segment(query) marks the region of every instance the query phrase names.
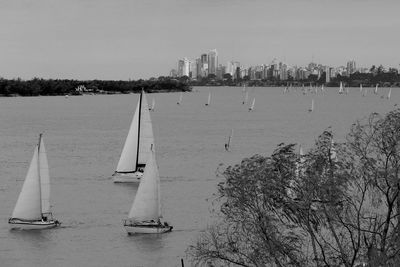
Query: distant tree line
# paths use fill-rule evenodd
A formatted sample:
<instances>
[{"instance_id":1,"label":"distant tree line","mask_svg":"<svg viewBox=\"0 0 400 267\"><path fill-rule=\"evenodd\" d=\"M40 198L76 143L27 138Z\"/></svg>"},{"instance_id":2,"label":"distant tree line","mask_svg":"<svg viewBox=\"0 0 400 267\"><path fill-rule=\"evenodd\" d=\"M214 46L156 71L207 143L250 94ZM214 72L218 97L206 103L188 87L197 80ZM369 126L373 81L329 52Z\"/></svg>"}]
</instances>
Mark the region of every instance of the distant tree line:
<instances>
[{"instance_id":1,"label":"distant tree line","mask_svg":"<svg viewBox=\"0 0 400 267\"><path fill-rule=\"evenodd\" d=\"M88 80L84 81L63 79L45 79L35 78L30 80L14 79L9 80L9 79L0 78L0 95L7 96L19 95L22 96L55 95L78 94L83 93L76 90L79 86L82 86L92 93L102 93L106 94L121 93L140 92L142 89L150 93L164 91L191 91L191 86L184 80L180 80L167 77L160 77L158 78L152 78L148 80L132 80L126 81L118 80Z\"/></svg>"},{"instance_id":2,"label":"distant tree line","mask_svg":"<svg viewBox=\"0 0 400 267\"><path fill-rule=\"evenodd\" d=\"M283 80L277 77L271 77L267 79L258 79L252 80L248 75L241 78L235 79L228 73L223 75L222 79L217 79L216 75L211 74L206 77L200 77L196 80L191 80L186 76L180 78L181 80L190 81L190 84L194 86L241 86L245 84L248 86L287 86L290 84L294 86L309 85L309 84L316 85L322 85L333 87L338 87L341 82L350 87L357 87L361 84L366 87L376 86L376 84L387 87L396 86L400 86L400 76L397 69L391 67L387 70L381 65L377 68L374 64L370 69L368 73L355 72L347 76L338 75L331 78L329 83L326 82L326 72L323 72L320 76L313 74L309 75L306 79L295 80L290 74L287 80Z\"/></svg>"}]
</instances>

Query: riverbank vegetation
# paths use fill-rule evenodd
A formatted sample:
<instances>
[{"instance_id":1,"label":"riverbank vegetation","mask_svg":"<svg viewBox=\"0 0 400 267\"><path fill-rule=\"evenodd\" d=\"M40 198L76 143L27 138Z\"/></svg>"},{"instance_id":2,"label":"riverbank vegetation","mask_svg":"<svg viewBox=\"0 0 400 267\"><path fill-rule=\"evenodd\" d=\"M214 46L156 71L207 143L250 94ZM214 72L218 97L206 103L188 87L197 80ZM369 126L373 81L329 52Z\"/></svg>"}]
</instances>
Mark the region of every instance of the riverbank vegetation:
<instances>
[{"instance_id":1,"label":"riverbank vegetation","mask_svg":"<svg viewBox=\"0 0 400 267\"><path fill-rule=\"evenodd\" d=\"M11 80L0 78L0 95L7 96L27 96L50 95L60 95L73 94L77 95L86 93L97 94L108 94L123 93L140 92L142 89L149 93L157 92L180 91L191 91L191 86L183 80L179 80L167 77L159 77L158 79L154 78L148 80L126 81L100 80L90 80L84 81L61 79L43 79L35 78L30 80L12 79Z\"/></svg>"},{"instance_id":2,"label":"riverbank vegetation","mask_svg":"<svg viewBox=\"0 0 400 267\"><path fill-rule=\"evenodd\" d=\"M239 164L227 168L219 173L222 180L219 184L215 213L220 220L205 231L188 249L188 254L194 262L213 266L400 266L400 109L390 112L384 116L374 113L368 117L353 124L344 143L337 143L330 128L323 132L309 151L303 155L297 152L299 147L294 144L280 144L270 156L257 155L245 159Z\"/></svg>"}]
</instances>

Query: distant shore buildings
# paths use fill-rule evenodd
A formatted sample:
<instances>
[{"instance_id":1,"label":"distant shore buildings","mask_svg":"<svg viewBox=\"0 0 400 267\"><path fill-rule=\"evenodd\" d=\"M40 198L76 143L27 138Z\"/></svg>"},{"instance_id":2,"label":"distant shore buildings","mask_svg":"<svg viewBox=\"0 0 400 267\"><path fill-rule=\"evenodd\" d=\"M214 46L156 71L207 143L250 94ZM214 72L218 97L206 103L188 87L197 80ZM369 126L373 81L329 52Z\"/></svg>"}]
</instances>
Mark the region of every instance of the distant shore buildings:
<instances>
[{"instance_id":1,"label":"distant shore buildings","mask_svg":"<svg viewBox=\"0 0 400 267\"><path fill-rule=\"evenodd\" d=\"M201 54L198 58L192 59L184 58L178 60L177 69L172 69L169 76L177 78L185 76L194 81L204 78L212 78L216 80L230 79L234 81L241 80L267 80L296 81L307 80L313 74L318 80L323 79L325 83L329 83L334 78L338 76L347 77L357 72L362 73L371 73L370 69L357 67L355 60L349 60L345 66L333 67L320 64L313 62L309 63L308 66L291 66L274 58L271 63L247 67L242 66L239 61L232 60L227 62L226 65L219 64L217 49L213 49L206 53Z\"/></svg>"}]
</instances>

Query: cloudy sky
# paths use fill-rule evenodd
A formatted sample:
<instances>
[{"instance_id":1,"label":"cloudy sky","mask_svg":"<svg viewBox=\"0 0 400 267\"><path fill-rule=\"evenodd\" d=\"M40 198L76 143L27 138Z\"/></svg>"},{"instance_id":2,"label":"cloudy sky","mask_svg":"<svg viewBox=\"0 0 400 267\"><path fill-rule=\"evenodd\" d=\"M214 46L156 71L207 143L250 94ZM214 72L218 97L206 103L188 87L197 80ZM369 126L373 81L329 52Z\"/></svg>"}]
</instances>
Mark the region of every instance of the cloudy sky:
<instances>
[{"instance_id":1,"label":"cloudy sky","mask_svg":"<svg viewBox=\"0 0 400 267\"><path fill-rule=\"evenodd\" d=\"M334 66L345 65L348 60L356 60L358 66L369 67L373 64L399 68L400 60L400 0L66 0L1 0L0 5L0 77L29 79L33 77L79 79L134 79L156 77L169 74L170 69L176 67L179 58L187 57L193 59L212 49L218 49L219 63L225 65L228 60L238 61L245 66L270 63L275 57L291 65L305 65L311 61Z\"/></svg>"}]
</instances>

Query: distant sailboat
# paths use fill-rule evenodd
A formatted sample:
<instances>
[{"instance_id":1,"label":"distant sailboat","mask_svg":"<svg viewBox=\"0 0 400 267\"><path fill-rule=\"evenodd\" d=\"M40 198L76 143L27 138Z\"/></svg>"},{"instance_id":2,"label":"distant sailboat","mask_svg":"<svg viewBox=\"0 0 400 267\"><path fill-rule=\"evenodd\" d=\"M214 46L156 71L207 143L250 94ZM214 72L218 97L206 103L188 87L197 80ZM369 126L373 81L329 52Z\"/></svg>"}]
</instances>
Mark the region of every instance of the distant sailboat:
<instances>
[{"instance_id":1,"label":"distant sailboat","mask_svg":"<svg viewBox=\"0 0 400 267\"><path fill-rule=\"evenodd\" d=\"M253 111L254 110L255 100L255 96L252 101L252 103L249 108L249 111Z\"/></svg>"},{"instance_id":2,"label":"distant sailboat","mask_svg":"<svg viewBox=\"0 0 400 267\"><path fill-rule=\"evenodd\" d=\"M181 105L182 104L183 94L181 91L177 104L177 105Z\"/></svg>"},{"instance_id":3,"label":"distant sailboat","mask_svg":"<svg viewBox=\"0 0 400 267\"><path fill-rule=\"evenodd\" d=\"M376 86L374 90L374 94L377 94L378 92L378 84L376 84Z\"/></svg>"},{"instance_id":4,"label":"distant sailboat","mask_svg":"<svg viewBox=\"0 0 400 267\"><path fill-rule=\"evenodd\" d=\"M390 100L391 96L392 87L391 89L390 87L388 94L387 95L387 99Z\"/></svg>"},{"instance_id":5,"label":"distant sailboat","mask_svg":"<svg viewBox=\"0 0 400 267\"><path fill-rule=\"evenodd\" d=\"M152 98L152 104L149 109L150 111L154 111L155 107L155 100L156 99Z\"/></svg>"},{"instance_id":6,"label":"distant sailboat","mask_svg":"<svg viewBox=\"0 0 400 267\"><path fill-rule=\"evenodd\" d=\"M324 85L321 86L321 91L324 92Z\"/></svg>"},{"instance_id":7,"label":"distant sailboat","mask_svg":"<svg viewBox=\"0 0 400 267\"><path fill-rule=\"evenodd\" d=\"M154 150L154 139L151 118L147 106L147 100L144 91L142 91L139 98L138 102L124 146L115 172L113 175L113 182L138 182L143 175L144 170L152 149Z\"/></svg>"},{"instance_id":8,"label":"distant sailboat","mask_svg":"<svg viewBox=\"0 0 400 267\"><path fill-rule=\"evenodd\" d=\"M61 223L53 218L50 206L50 180L48 164L46 152L42 136L40 133L38 145L35 148L33 157L21 191L11 217L8 222L12 228L15 228L27 230L37 230L51 228L58 226Z\"/></svg>"},{"instance_id":9,"label":"distant sailboat","mask_svg":"<svg viewBox=\"0 0 400 267\"><path fill-rule=\"evenodd\" d=\"M204 105L209 106L210 105L211 99L211 92L209 92L208 97L207 103Z\"/></svg>"},{"instance_id":10,"label":"distant sailboat","mask_svg":"<svg viewBox=\"0 0 400 267\"><path fill-rule=\"evenodd\" d=\"M225 150L228 151L230 150L230 147L231 141L233 137L233 129L231 129L231 131L227 141L225 144Z\"/></svg>"},{"instance_id":11,"label":"distant sailboat","mask_svg":"<svg viewBox=\"0 0 400 267\"><path fill-rule=\"evenodd\" d=\"M344 92L343 84L344 83L340 82L339 94L343 94Z\"/></svg>"},{"instance_id":12,"label":"distant sailboat","mask_svg":"<svg viewBox=\"0 0 400 267\"><path fill-rule=\"evenodd\" d=\"M144 173L143 177L140 182L138 189L127 219L126 218L123 222L124 227L129 234L140 234L163 233L171 231L174 227L160 221L162 217L161 207L160 184L160 180L159 173L155 157L155 152L151 152L151 154Z\"/></svg>"},{"instance_id":13,"label":"distant sailboat","mask_svg":"<svg viewBox=\"0 0 400 267\"><path fill-rule=\"evenodd\" d=\"M363 87L361 83L360 86L360 90L359 88L360 92L361 94L363 90Z\"/></svg>"},{"instance_id":14,"label":"distant sailboat","mask_svg":"<svg viewBox=\"0 0 400 267\"><path fill-rule=\"evenodd\" d=\"M314 108L314 99L312 99L311 105L309 109L308 110L309 112L313 112Z\"/></svg>"},{"instance_id":15,"label":"distant sailboat","mask_svg":"<svg viewBox=\"0 0 400 267\"><path fill-rule=\"evenodd\" d=\"M244 95L244 98L242 104L246 104L248 100L248 91L246 91Z\"/></svg>"}]
</instances>

